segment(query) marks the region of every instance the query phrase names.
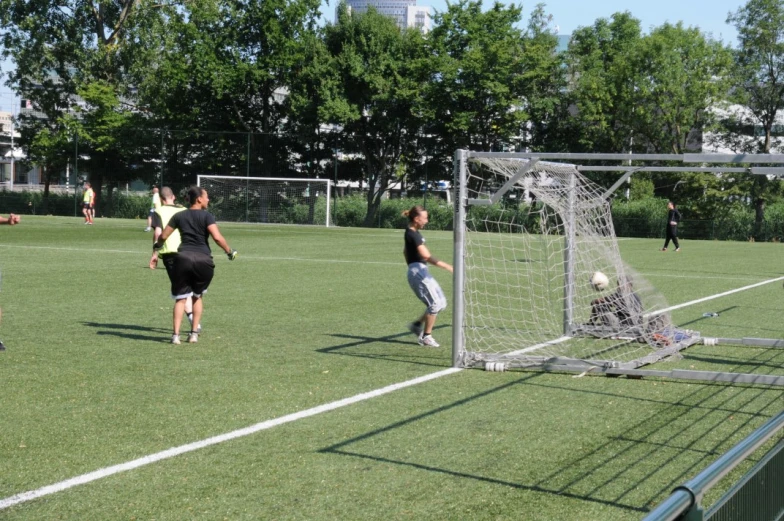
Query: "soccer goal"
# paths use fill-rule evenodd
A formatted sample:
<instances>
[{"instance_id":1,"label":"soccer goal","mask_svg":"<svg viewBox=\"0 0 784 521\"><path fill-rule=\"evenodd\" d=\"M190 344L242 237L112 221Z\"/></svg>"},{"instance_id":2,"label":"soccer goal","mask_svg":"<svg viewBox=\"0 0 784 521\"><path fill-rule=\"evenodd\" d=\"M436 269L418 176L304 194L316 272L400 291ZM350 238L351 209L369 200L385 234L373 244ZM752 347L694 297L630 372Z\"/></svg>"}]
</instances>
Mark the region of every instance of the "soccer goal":
<instances>
[{"instance_id":1,"label":"soccer goal","mask_svg":"<svg viewBox=\"0 0 784 521\"><path fill-rule=\"evenodd\" d=\"M332 222L331 217L331 181L325 179L271 178L200 175L197 182L199 186L205 188L210 195L210 210L218 221L279 224L318 225L330 226Z\"/></svg>"},{"instance_id":2,"label":"soccer goal","mask_svg":"<svg viewBox=\"0 0 784 521\"><path fill-rule=\"evenodd\" d=\"M664 155L588 155L583 165L573 163L574 155L542 154L485 153L460 151L455 156L455 213L453 339L453 364L457 367L478 367L493 371L515 368L574 371L632 371L674 355L691 345L705 343L698 332L674 327L666 301L656 288L622 261L614 231L609 197L634 171L663 169L651 161L684 161L684 156ZM589 170L617 171L623 173L610 189L594 184L580 172ZM643 166L590 167L604 160L639 159ZM596 284L596 272L606 275L610 283ZM704 166L681 167L680 171L706 171ZM754 169L724 167L720 170L749 172ZM551 161L551 157L567 157L569 162Z\"/></svg>"}]
</instances>

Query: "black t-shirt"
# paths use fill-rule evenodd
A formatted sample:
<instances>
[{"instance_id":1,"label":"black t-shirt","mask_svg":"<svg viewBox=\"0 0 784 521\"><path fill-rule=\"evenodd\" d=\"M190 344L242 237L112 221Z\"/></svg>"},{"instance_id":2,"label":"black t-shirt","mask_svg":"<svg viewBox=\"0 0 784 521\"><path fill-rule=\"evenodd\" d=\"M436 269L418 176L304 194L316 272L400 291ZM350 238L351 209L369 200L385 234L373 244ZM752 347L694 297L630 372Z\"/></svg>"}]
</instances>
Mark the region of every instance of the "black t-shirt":
<instances>
[{"instance_id":1,"label":"black t-shirt","mask_svg":"<svg viewBox=\"0 0 784 521\"><path fill-rule=\"evenodd\" d=\"M681 215L677 209L673 209L668 211L668 225L674 222L677 226L681 218Z\"/></svg>"},{"instance_id":2,"label":"black t-shirt","mask_svg":"<svg viewBox=\"0 0 784 521\"><path fill-rule=\"evenodd\" d=\"M424 263L425 261L419 253L418 246L425 243L425 239L419 232L407 227L404 237L405 244L404 249L404 254L407 264L409 264L417 262Z\"/></svg>"},{"instance_id":3,"label":"black t-shirt","mask_svg":"<svg viewBox=\"0 0 784 521\"><path fill-rule=\"evenodd\" d=\"M151 219L151 226L153 229L158 227L163 228L161 221L160 215L155 212L154 212Z\"/></svg>"},{"instance_id":4,"label":"black t-shirt","mask_svg":"<svg viewBox=\"0 0 784 521\"><path fill-rule=\"evenodd\" d=\"M178 249L179 252L192 251L205 253L209 255L211 252L208 242L210 234L207 228L211 225L216 223L214 216L205 210L197 210L189 209L173 215L168 225L180 231L181 239L181 243Z\"/></svg>"}]
</instances>

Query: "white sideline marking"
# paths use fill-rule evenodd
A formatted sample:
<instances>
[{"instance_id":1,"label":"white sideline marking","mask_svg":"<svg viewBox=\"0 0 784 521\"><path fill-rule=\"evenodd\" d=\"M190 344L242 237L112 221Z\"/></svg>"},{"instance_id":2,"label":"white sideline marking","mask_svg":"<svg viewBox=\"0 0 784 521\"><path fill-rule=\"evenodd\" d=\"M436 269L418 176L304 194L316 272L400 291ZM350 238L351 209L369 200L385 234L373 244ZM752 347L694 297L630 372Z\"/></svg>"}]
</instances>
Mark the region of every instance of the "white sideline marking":
<instances>
[{"instance_id":1,"label":"white sideline marking","mask_svg":"<svg viewBox=\"0 0 784 521\"><path fill-rule=\"evenodd\" d=\"M557 344L562 343L569 340L574 337L568 336L563 336L556 339L538 344L516 351L503 355L506 356L513 356L532 351L542 348Z\"/></svg>"},{"instance_id":2,"label":"white sideline marking","mask_svg":"<svg viewBox=\"0 0 784 521\"><path fill-rule=\"evenodd\" d=\"M677 305L672 306L668 308L650 313L650 315L655 315L678 309L722 297L764 285L784 280L784 276L767 280L732 290L706 297L698 299Z\"/></svg>"},{"instance_id":3,"label":"white sideline marking","mask_svg":"<svg viewBox=\"0 0 784 521\"><path fill-rule=\"evenodd\" d=\"M149 252L138 250L89 249L85 248L51 247L41 246L23 246L2 244L0 247L5 247L17 249L38 249L47 250L70 251L82 253L86 252L103 253L118 253L144 255L149 256ZM243 256L239 258L244 259L272 261L288 261L307 262L330 263L340 263L355 264L358 262L355 258L350 260L344 259L305 258L301 257L279 257L257 256ZM368 261L361 261L362 264L396 266L406 266L402 258L400 262Z\"/></svg>"},{"instance_id":4,"label":"white sideline marking","mask_svg":"<svg viewBox=\"0 0 784 521\"><path fill-rule=\"evenodd\" d=\"M199 441L172 448L124 463L104 468L31 491L25 492L0 500L0 510L25 502L62 491L67 489L183 454L266 430L280 425L344 407L359 402L373 398L461 371L461 368L451 368L440 371L378 389L281 417Z\"/></svg>"},{"instance_id":5,"label":"white sideline marking","mask_svg":"<svg viewBox=\"0 0 784 521\"><path fill-rule=\"evenodd\" d=\"M137 250L96 249L82 248L55 247L0 244L0 248L53 250L62 251L105 253L118 253L142 255L150 256L147 251ZM337 263L356 264L357 260L293 257L281 257L263 256L241 255L241 259L272 261L312 262L325 263ZM718 276L682 275L667 273L653 273L639 272L647 278L676 278L695 279L748 280L755 280L754 276L744 275L732 277ZM371 261L361 261L362 264L393 266L404 266L404 261L399 262ZM778 278L758 283L763 284L784 279Z\"/></svg>"}]
</instances>

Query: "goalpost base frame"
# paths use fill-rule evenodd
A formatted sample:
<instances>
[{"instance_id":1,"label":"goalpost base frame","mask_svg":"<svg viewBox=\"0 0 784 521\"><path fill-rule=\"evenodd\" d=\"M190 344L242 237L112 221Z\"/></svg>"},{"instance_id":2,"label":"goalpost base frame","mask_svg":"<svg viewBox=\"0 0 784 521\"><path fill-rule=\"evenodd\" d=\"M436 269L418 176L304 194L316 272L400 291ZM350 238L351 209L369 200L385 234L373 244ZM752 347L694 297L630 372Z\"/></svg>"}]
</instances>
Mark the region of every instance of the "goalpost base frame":
<instances>
[{"instance_id":1,"label":"goalpost base frame","mask_svg":"<svg viewBox=\"0 0 784 521\"><path fill-rule=\"evenodd\" d=\"M625 376L630 379L640 379L646 377L667 378L696 381L775 386L784 387L784 375L770 375L747 373L674 369L670 370L640 369L640 367L663 360L693 345L730 345L760 347L784 348L784 339L755 338L696 338L689 342L665 347L652 353L647 357L627 363L622 363L600 360L585 360L560 357L555 358L535 357L528 357L522 360L475 360L473 367L484 365L485 371L502 372L508 369L517 369L531 371L566 373L576 373L580 376L587 375L603 375L609 377Z\"/></svg>"}]
</instances>

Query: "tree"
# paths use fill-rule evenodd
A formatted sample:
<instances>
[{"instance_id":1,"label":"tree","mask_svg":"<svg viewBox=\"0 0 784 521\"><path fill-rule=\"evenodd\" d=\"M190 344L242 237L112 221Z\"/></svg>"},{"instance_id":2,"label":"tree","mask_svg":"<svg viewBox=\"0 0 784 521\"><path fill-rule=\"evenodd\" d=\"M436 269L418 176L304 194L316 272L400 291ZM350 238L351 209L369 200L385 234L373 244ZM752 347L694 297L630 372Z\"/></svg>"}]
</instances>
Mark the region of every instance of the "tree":
<instances>
[{"instance_id":1,"label":"tree","mask_svg":"<svg viewBox=\"0 0 784 521\"><path fill-rule=\"evenodd\" d=\"M729 15L727 21L735 26L738 32L739 45L734 54L734 64L732 77L733 87L731 101L744 107L749 111L744 114L734 113L736 127L761 126L763 131L760 136L749 135L745 144L738 147L745 152L769 153L774 145L778 144L773 137L773 128L778 114L784 107L784 5L778 0L749 0L745 5Z\"/></svg>"},{"instance_id":2,"label":"tree","mask_svg":"<svg viewBox=\"0 0 784 521\"><path fill-rule=\"evenodd\" d=\"M770 153L773 148L781 146L781 138L774 135L777 120L784 107L784 4L779 0L749 0L746 4L728 16L727 23L733 24L738 32L738 47L734 52L734 61L730 102L725 118L715 135L716 143L741 153ZM747 176L741 181L754 206L757 229L762 225L766 201L782 196L781 182L762 176Z\"/></svg>"},{"instance_id":3,"label":"tree","mask_svg":"<svg viewBox=\"0 0 784 521\"><path fill-rule=\"evenodd\" d=\"M427 60L423 38L419 29L401 30L391 18L379 14L372 8L363 14L349 13L344 3L339 10L337 23L325 27L325 40L327 48L332 57L338 80L335 97L325 100L323 115L332 123L342 126L344 152L362 157L368 190L368 208L364 223L367 227L373 223L383 196L393 180L397 180L400 163L417 155L417 141L420 135L422 103L420 93L424 86Z\"/></svg>"},{"instance_id":4,"label":"tree","mask_svg":"<svg viewBox=\"0 0 784 521\"><path fill-rule=\"evenodd\" d=\"M198 171L235 175L291 176L300 174L296 159L292 155L293 144L283 133L286 122L291 121L291 101L287 95L314 42L320 3L316 0L279 0L255 1L199 0L185 3L168 13L164 23L145 26L136 39L135 53L146 58L136 60L133 75L140 105L151 114L150 123L163 132L167 178L177 182L193 181Z\"/></svg>"},{"instance_id":5,"label":"tree","mask_svg":"<svg viewBox=\"0 0 784 521\"><path fill-rule=\"evenodd\" d=\"M543 4L538 4L530 16L523 40L523 76L524 108L529 118L527 131L523 143L528 148L545 151L558 151L563 149L558 131L560 121L566 117L568 107L564 100L564 92L567 88L563 54L557 53L558 38L551 26L552 17L545 13Z\"/></svg>"},{"instance_id":6,"label":"tree","mask_svg":"<svg viewBox=\"0 0 784 521\"><path fill-rule=\"evenodd\" d=\"M291 116L284 125L285 132L292 138L292 150L302 171L306 171L309 177L332 177L337 167L335 163L338 148L344 148L340 142L342 134L336 127L325 128L324 122L329 121L331 114L326 110L331 100L340 96L339 77L335 58L328 51L322 36L314 34L309 38L305 58L296 68L290 85L289 95ZM334 115L333 120L344 120L338 115ZM327 166L332 167L331 171L324 170Z\"/></svg>"},{"instance_id":7,"label":"tree","mask_svg":"<svg viewBox=\"0 0 784 521\"><path fill-rule=\"evenodd\" d=\"M561 121L562 135L566 136L567 149L572 152L586 152L621 153L640 149L639 141L635 142L631 122L636 101L634 97L634 71L631 64L632 54L639 44L642 37L639 21L628 12L612 14L611 19L601 18L596 20L593 26L577 28L572 37L565 55L570 86L566 101L570 106L567 117Z\"/></svg>"},{"instance_id":8,"label":"tree","mask_svg":"<svg viewBox=\"0 0 784 521\"><path fill-rule=\"evenodd\" d=\"M424 132L429 138L428 147L436 157L442 158L443 175L449 175L451 160L456 149L487 151L500 151L513 145L523 134L525 123L529 120L525 99L537 78L525 75L531 71L525 51L525 36L517 26L522 19L522 6L512 4L507 6L497 1L485 12L481 1L461 0L454 4L449 4L446 11L435 15L435 27L428 36L430 51L434 58L426 95L427 117L428 123Z\"/></svg>"},{"instance_id":9,"label":"tree","mask_svg":"<svg viewBox=\"0 0 784 521\"><path fill-rule=\"evenodd\" d=\"M630 78L633 88L634 107L630 117L630 124L637 140L650 152L682 154L688 151L701 151L701 133L711 126L714 114L711 110L727 93L727 78L731 63L731 53L721 42L715 41L696 28L684 28L680 22L674 26L666 22L641 39L631 59Z\"/></svg>"},{"instance_id":10,"label":"tree","mask_svg":"<svg viewBox=\"0 0 784 521\"><path fill-rule=\"evenodd\" d=\"M132 25L145 22L157 16L157 5L136 0L116 0L111 2L87 0L0 0L1 55L6 58L12 55L17 66L6 82L20 97L31 100L36 114L22 114L20 121L22 127L28 126L30 131L22 132L21 146L36 156L34 149L42 143L33 143L40 131L48 135L47 141L51 143L68 141L69 137L56 135L62 132L73 130L63 123L73 116L78 106L78 90L87 89L94 82L101 82L112 87L118 98L124 94L121 88L128 84L123 80L127 56L122 52ZM114 169L91 172L91 180L99 199L104 173Z\"/></svg>"}]
</instances>

